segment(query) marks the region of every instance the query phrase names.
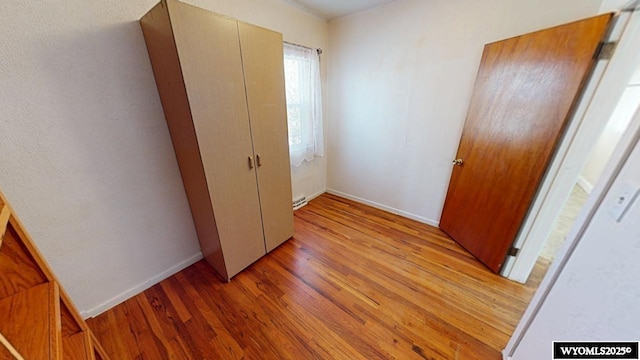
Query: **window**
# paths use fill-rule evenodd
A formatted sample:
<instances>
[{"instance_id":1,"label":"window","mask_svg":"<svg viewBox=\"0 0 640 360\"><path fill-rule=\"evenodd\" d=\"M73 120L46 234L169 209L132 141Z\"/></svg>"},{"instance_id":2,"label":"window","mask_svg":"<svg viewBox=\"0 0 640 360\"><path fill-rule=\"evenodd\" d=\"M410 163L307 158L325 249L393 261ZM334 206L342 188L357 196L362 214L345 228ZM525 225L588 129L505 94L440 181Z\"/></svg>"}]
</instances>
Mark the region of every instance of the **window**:
<instances>
[{"instance_id":1,"label":"window","mask_svg":"<svg viewBox=\"0 0 640 360\"><path fill-rule=\"evenodd\" d=\"M319 56L316 50L285 43L284 48L284 61L288 123L290 157L292 166L298 167L305 161L311 161L316 156L323 156L322 108L319 63Z\"/></svg>"}]
</instances>

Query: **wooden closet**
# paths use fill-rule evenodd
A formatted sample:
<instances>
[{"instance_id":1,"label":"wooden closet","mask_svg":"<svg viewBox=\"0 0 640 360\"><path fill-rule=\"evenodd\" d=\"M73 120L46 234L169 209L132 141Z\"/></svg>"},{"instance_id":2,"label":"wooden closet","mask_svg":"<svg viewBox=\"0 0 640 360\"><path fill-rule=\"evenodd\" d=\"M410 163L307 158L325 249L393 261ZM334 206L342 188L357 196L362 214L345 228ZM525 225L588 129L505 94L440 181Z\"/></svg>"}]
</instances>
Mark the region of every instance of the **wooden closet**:
<instances>
[{"instance_id":1,"label":"wooden closet","mask_svg":"<svg viewBox=\"0 0 640 360\"><path fill-rule=\"evenodd\" d=\"M107 360L107 355L91 332L47 263L36 247L20 221L3 195L0 192L0 359L34 360L55 359L74 359Z\"/></svg>"},{"instance_id":2,"label":"wooden closet","mask_svg":"<svg viewBox=\"0 0 640 360\"><path fill-rule=\"evenodd\" d=\"M207 260L226 281L293 235L293 219L283 62L283 42L281 34L242 22L173 0L163 0L140 20L161 100L203 253Z\"/></svg>"}]
</instances>

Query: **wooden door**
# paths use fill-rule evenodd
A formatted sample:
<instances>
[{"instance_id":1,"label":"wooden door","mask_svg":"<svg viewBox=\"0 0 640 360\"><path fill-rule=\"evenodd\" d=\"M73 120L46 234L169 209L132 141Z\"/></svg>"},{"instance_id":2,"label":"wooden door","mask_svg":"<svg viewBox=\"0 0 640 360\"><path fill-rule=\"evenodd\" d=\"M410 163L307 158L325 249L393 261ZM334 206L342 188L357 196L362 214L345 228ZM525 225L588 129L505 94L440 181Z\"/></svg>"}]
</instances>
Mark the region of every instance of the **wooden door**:
<instances>
[{"instance_id":1,"label":"wooden door","mask_svg":"<svg viewBox=\"0 0 640 360\"><path fill-rule=\"evenodd\" d=\"M237 25L237 21L176 1L167 1L177 49L206 180L227 272L227 279L233 276L266 253L263 235L250 129Z\"/></svg>"},{"instance_id":2,"label":"wooden door","mask_svg":"<svg viewBox=\"0 0 640 360\"><path fill-rule=\"evenodd\" d=\"M288 134L284 74L283 45L282 34L245 23L238 22L247 98L253 143L257 164L257 174L265 241L267 251L271 251L293 235L293 221L291 175L288 145Z\"/></svg>"},{"instance_id":3,"label":"wooden door","mask_svg":"<svg viewBox=\"0 0 640 360\"><path fill-rule=\"evenodd\" d=\"M494 272L499 272L507 253L519 230L551 159L583 86L593 66L595 53L608 28L612 15L607 14L489 44L485 46L457 156L463 163L454 167L440 223L441 228Z\"/></svg>"}]
</instances>

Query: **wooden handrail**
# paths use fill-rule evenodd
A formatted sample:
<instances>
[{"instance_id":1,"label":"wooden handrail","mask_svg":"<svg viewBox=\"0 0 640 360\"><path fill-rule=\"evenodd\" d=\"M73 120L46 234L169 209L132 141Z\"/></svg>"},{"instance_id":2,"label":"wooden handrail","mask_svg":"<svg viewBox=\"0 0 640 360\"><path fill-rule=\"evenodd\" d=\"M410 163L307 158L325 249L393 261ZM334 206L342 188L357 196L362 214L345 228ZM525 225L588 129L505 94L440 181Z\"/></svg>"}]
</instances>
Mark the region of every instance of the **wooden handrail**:
<instances>
[{"instance_id":1,"label":"wooden handrail","mask_svg":"<svg viewBox=\"0 0 640 360\"><path fill-rule=\"evenodd\" d=\"M4 334L0 333L0 345L1 343L16 360L24 360L24 358L12 345L3 335Z\"/></svg>"},{"instance_id":2,"label":"wooden handrail","mask_svg":"<svg viewBox=\"0 0 640 360\"><path fill-rule=\"evenodd\" d=\"M2 243L2 240L6 231L11 213L11 209L6 203L1 205L0 214L0 247Z\"/></svg>"}]
</instances>

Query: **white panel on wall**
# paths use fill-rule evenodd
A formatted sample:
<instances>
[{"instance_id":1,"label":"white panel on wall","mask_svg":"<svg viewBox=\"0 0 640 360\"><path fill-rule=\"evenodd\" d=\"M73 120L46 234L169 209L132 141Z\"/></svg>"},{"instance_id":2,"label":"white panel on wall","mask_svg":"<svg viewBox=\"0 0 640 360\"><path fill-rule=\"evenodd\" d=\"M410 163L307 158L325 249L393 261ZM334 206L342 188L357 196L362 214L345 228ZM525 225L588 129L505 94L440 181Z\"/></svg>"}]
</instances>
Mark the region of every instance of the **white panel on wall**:
<instances>
[{"instance_id":1,"label":"white panel on wall","mask_svg":"<svg viewBox=\"0 0 640 360\"><path fill-rule=\"evenodd\" d=\"M331 53L329 59L329 88L328 186L331 190L396 210L408 216L431 223L439 222L451 172L451 164L458 146L484 44L525 33L596 15L601 4L601 0L539 1L514 0L458 1L435 0L431 1L407 0L330 21Z\"/></svg>"}]
</instances>

